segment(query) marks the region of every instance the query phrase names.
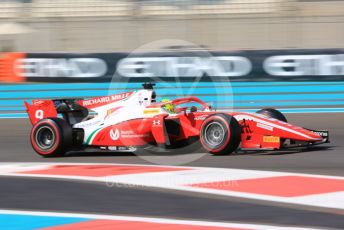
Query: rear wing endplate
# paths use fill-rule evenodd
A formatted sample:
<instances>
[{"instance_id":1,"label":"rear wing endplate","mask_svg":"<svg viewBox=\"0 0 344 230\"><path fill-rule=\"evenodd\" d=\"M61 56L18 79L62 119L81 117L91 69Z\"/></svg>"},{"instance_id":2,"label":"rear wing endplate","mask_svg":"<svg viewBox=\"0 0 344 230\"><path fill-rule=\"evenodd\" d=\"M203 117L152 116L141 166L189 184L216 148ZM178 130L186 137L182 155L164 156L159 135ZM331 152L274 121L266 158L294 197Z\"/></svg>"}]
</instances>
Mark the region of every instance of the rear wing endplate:
<instances>
[{"instance_id":1,"label":"rear wing endplate","mask_svg":"<svg viewBox=\"0 0 344 230\"><path fill-rule=\"evenodd\" d=\"M57 111L54 104L53 100L33 100L31 106L28 102L24 101L24 104L26 108L28 115L32 125L36 124L39 120L49 117L50 118L57 117Z\"/></svg>"}]
</instances>

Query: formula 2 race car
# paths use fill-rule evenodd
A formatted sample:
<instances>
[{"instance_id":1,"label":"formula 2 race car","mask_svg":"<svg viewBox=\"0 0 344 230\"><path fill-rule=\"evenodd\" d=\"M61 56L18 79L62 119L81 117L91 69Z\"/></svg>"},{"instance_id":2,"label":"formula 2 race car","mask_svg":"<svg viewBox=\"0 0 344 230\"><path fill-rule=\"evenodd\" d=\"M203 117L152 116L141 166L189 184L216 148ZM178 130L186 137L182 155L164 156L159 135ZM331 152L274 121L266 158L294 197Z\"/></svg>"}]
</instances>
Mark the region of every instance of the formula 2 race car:
<instances>
[{"instance_id":1,"label":"formula 2 race car","mask_svg":"<svg viewBox=\"0 0 344 230\"><path fill-rule=\"evenodd\" d=\"M40 155L45 157L60 156L71 150L84 150L88 148L97 148L109 151L133 151L138 148L151 145L175 148L189 140L195 140L208 152L215 155L230 154L238 149L249 150L274 150L302 146L311 146L329 142L329 131L322 131L310 130L289 124L282 113L273 109L263 109L255 113L233 112L217 112L204 102L196 97L188 97L160 102L156 102L156 93L153 88L154 84L146 83L142 90L86 99L71 99L33 100L31 104L24 102L33 127L30 136L32 147Z\"/></svg>"}]
</instances>

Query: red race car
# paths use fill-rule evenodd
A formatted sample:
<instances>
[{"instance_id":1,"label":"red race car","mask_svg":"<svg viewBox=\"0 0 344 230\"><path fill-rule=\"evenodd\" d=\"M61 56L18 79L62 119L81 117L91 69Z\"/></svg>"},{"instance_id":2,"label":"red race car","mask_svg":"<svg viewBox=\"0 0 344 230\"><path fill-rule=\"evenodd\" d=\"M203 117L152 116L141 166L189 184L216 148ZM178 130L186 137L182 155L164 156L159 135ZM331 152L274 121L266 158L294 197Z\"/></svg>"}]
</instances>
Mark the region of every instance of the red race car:
<instances>
[{"instance_id":1,"label":"red race car","mask_svg":"<svg viewBox=\"0 0 344 230\"><path fill-rule=\"evenodd\" d=\"M153 88L154 84L147 83L142 90L86 99L33 100L32 105L25 103L30 120L33 126L30 136L32 147L40 155L45 157L60 156L71 150L83 150L91 147L111 151L133 151L138 148L153 145L175 148L191 141L198 141L205 150L214 155L230 154L238 149L247 150L276 150L293 147L308 146L329 142L329 131L316 131L289 124L282 113L273 109L262 109L256 113L234 112L217 112L204 102L196 97L188 97L160 102L156 102L156 93Z\"/></svg>"}]
</instances>

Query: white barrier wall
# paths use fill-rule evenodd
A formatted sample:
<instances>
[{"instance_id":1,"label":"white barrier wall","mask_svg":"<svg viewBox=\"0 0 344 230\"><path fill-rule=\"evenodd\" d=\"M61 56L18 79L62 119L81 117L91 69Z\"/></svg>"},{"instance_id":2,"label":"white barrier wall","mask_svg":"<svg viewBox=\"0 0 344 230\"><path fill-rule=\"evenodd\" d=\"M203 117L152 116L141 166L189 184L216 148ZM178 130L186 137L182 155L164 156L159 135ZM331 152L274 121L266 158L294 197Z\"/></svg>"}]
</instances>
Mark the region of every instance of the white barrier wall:
<instances>
[{"instance_id":1,"label":"white barrier wall","mask_svg":"<svg viewBox=\"0 0 344 230\"><path fill-rule=\"evenodd\" d=\"M164 5L143 5L137 9L128 4L133 1L103 0L92 5L95 1L78 0L68 4L59 4L48 1L41 0L28 4L24 4L24 9L12 7L0 7L0 22L13 21L21 21L37 31L33 33L14 36L10 38L16 40L13 49L18 51L35 52L63 51L86 52L130 51L144 44L161 39L180 39L207 46L214 49L265 49L288 48L342 48L344 33L344 1L318 1L314 2L306 1L282 0L250 1L215 1L219 4L209 4L184 6Z\"/></svg>"}]
</instances>

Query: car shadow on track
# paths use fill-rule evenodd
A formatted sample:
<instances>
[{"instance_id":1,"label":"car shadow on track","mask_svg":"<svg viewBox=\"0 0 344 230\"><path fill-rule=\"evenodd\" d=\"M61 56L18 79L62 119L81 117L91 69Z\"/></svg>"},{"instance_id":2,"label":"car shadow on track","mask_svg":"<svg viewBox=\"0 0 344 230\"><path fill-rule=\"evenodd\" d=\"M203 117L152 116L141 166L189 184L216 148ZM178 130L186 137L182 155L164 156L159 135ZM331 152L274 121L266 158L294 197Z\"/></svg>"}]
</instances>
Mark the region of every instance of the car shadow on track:
<instances>
[{"instance_id":1,"label":"car shadow on track","mask_svg":"<svg viewBox=\"0 0 344 230\"><path fill-rule=\"evenodd\" d=\"M308 152L313 152L330 150L334 147L332 146L313 146L315 147L307 148L296 148L283 150L275 151L245 151L241 152L241 151L234 154L235 156L248 155L258 156L275 155L279 156L282 155L296 154L300 154Z\"/></svg>"},{"instance_id":2,"label":"car shadow on track","mask_svg":"<svg viewBox=\"0 0 344 230\"><path fill-rule=\"evenodd\" d=\"M188 152L177 150L169 150L167 151L156 152L154 151L148 151L128 152L109 152L95 151L73 152L69 152L64 156L62 157L107 157L111 156L118 157L142 156L172 156L185 155L194 154L197 152Z\"/></svg>"},{"instance_id":3,"label":"car shadow on track","mask_svg":"<svg viewBox=\"0 0 344 230\"><path fill-rule=\"evenodd\" d=\"M102 157L107 157L111 156L118 157L122 157L135 156L135 153L129 152L100 152L94 151L92 152L69 152L62 157L66 157Z\"/></svg>"},{"instance_id":4,"label":"car shadow on track","mask_svg":"<svg viewBox=\"0 0 344 230\"><path fill-rule=\"evenodd\" d=\"M196 152L201 152L199 151L193 151L187 152L180 149L176 149L174 150L169 150L158 152L147 151L131 152L113 152L97 151L71 152L67 153L64 157L112 157L110 156L117 157L121 157L144 156L174 156L192 154ZM302 148L285 150L275 151L239 151L230 155L233 157L247 155L258 156L265 156L269 155L276 156L294 154L300 154L308 152L314 152L331 150L334 146L315 146L311 148ZM215 157L228 157L228 155L212 155Z\"/></svg>"}]
</instances>

